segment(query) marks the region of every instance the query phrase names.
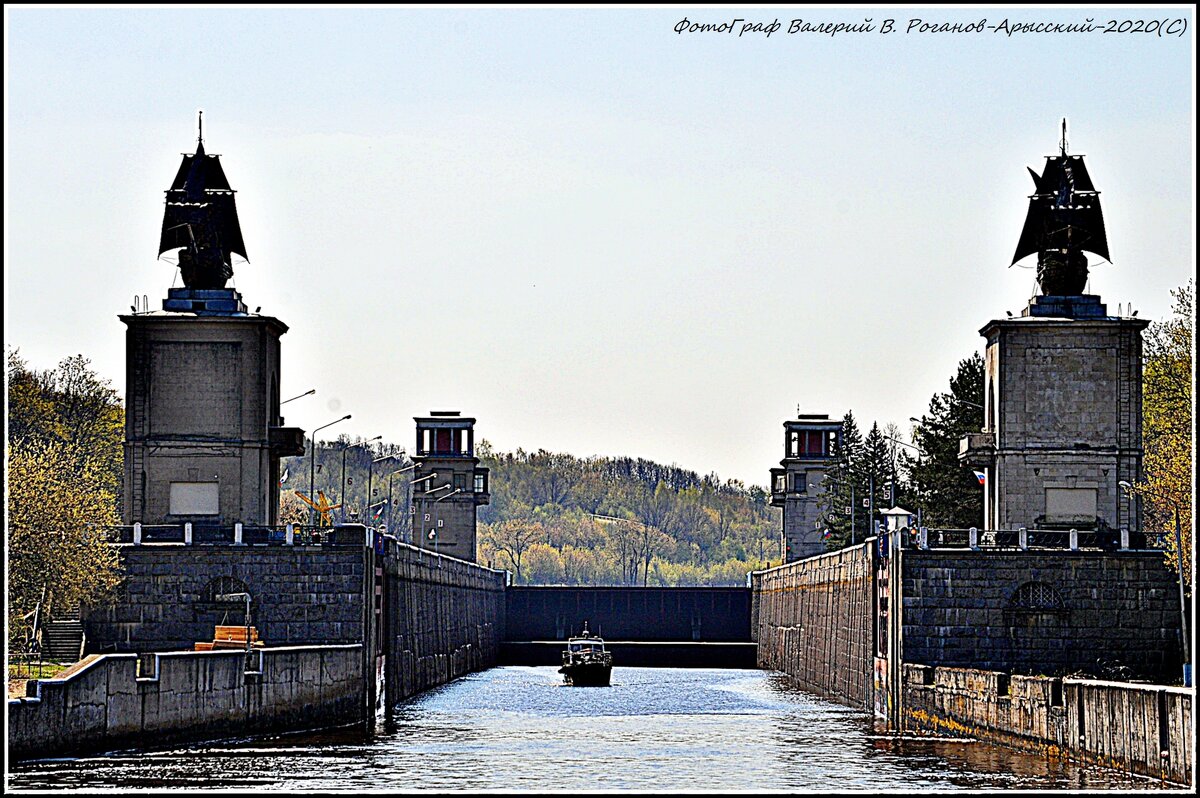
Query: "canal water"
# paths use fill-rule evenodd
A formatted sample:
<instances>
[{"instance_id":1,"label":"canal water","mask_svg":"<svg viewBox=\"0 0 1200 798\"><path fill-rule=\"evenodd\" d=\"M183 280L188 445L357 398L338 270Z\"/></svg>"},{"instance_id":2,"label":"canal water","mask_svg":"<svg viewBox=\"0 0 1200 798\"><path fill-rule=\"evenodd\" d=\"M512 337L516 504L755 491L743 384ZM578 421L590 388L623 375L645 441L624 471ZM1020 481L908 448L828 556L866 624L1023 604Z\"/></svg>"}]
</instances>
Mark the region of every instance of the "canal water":
<instances>
[{"instance_id":1,"label":"canal water","mask_svg":"<svg viewBox=\"0 0 1200 798\"><path fill-rule=\"evenodd\" d=\"M863 792L974 789L1145 790L1161 786L1158 782L1102 769L1057 762L976 742L893 737L876 732L871 715L829 702L795 688L780 674L756 670L615 668L611 688L565 687L554 667L499 667L460 679L403 703L386 725L372 732L346 729L21 763L10 767L10 789L191 789L208 788L359 791L456 790L556 792L586 790L775 791Z\"/></svg>"}]
</instances>

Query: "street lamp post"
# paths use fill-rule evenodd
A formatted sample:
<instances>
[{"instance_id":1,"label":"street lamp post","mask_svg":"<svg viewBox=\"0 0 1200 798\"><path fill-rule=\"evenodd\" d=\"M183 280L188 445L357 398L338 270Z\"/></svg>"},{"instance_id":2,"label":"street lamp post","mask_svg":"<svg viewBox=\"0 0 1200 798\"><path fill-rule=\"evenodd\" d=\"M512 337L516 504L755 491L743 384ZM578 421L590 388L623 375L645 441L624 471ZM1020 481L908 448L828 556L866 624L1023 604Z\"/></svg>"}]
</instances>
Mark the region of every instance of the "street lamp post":
<instances>
[{"instance_id":1,"label":"street lamp post","mask_svg":"<svg viewBox=\"0 0 1200 798\"><path fill-rule=\"evenodd\" d=\"M437 476L437 472L433 472L425 476L409 481L408 488L411 497L409 501L410 526L409 533L410 538L412 537L411 518L415 508L415 490L414 485L433 479ZM422 518L422 540L424 533L424 518ZM420 546L420 539L414 542ZM408 543L415 543L409 539Z\"/></svg>"},{"instance_id":2,"label":"street lamp post","mask_svg":"<svg viewBox=\"0 0 1200 798\"><path fill-rule=\"evenodd\" d=\"M218 594L214 597L216 601L245 601L244 617L245 631L245 651L248 664L251 651L251 611L250 607L251 601L251 595L247 592L235 592L237 593Z\"/></svg>"},{"instance_id":3,"label":"street lamp post","mask_svg":"<svg viewBox=\"0 0 1200 798\"><path fill-rule=\"evenodd\" d=\"M367 521L370 522L370 509L372 505L373 473L373 467L375 463L394 458L403 453L403 449L399 454L394 453L385 455L372 459L369 465L369 473L366 511L367 509Z\"/></svg>"},{"instance_id":4,"label":"street lamp post","mask_svg":"<svg viewBox=\"0 0 1200 798\"><path fill-rule=\"evenodd\" d=\"M435 520L433 533L434 537L434 549L436 555L438 552L438 545L440 536L438 533L437 512L435 507L434 518ZM455 489L434 501L434 505L448 499L454 495L463 491L456 487ZM439 567L442 566L439 559ZM441 487L450 487L448 485Z\"/></svg>"},{"instance_id":5,"label":"street lamp post","mask_svg":"<svg viewBox=\"0 0 1200 798\"><path fill-rule=\"evenodd\" d=\"M346 454L349 447L343 447L342 466L341 512L342 522L344 525L347 511L346 488L346 478L345 474L346 462ZM370 449L369 444L382 439L382 434L373 438L363 442L363 445Z\"/></svg>"},{"instance_id":6,"label":"street lamp post","mask_svg":"<svg viewBox=\"0 0 1200 798\"><path fill-rule=\"evenodd\" d=\"M416 463L411 464L411 465L393 472L388 476L387 511L387 529L389 533L393 533L391 522L391 516L393 503L392 500L392 481L394 476L412 470L416 468Z\"/></svg>"},{"instance_id":7,"label":"street lamp post","mask_svg":"<svg viewBox=\"0 0 1200 798\"><path fill-rule=\"evenodd\" d=\"M314 495L315 475L315 451L316 433L337 423L352 418L350 413L338 419L314 430L310 440L311 444L310 469L310 484L309 497L310 501L315 501ZM310 507L310 526L315 526L314 520L315 508Z\"/></svg>"},{"instance_id":8,"label":"street lamp post","mask_svg":"<svg viewBox=\"0 0 1200 798\"><path fill-rule=\"evenodd\" d=\"M434 494L450 487L449 483L433 489L425 491L422 495L423 502L422 509L422 527L421 538L416 545L422 545L425 538L425 518L426 514L424 513L425 505L425 501ZM434 474L430 474L429 477L436 476L436 471ZM424 480L415 480L419 482Z\"/></svg>"},{"instance_id":9,"label":"street lamp post","mask_svg":"<svg viewBox=\"0 0 1200 798\"><path fill-rule=\"evenodd\" d=\"M316 390L315 388L307 391L303 393L280 402L280 405L285 404L296 399L306 396L310 395L315 394Z\"/></svg>"},{"instance_id":10,"label":"street lamp post","mask_svg":"<svg viewBox=\"0 0 1200 798\"><path fill-rule=\"evenodd\" d=\"M1177 554L1177 569L1180 603L1181 643L1183 659L1183 687L1190 687L1190 670L1189 641L1187 631L1185 591L1183 578L1184 556L1182 541L1180 511L1178 504L1162 494L1148 490L1144 487L1139 486L1140 490L1170 505L1174 511L1175 525L1175 535ZM1122 479L1118 484L1128 495L1137 495L1132 484Z\"/></svg>"}]
</instances>

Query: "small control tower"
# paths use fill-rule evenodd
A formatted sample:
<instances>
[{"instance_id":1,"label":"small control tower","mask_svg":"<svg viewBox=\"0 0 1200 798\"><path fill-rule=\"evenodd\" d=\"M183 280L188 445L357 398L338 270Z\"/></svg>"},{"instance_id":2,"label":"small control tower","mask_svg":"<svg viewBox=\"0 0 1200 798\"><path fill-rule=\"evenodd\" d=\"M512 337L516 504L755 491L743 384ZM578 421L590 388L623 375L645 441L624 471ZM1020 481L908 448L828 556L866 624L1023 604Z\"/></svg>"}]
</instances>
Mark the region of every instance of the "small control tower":
<instances>
[{"instance_id":1,"label":"small control tower","mask_svg":"<svg viewBox=\"0 0 1200 798\"><path fill-rule=\"evenodd\" d=\"M842 431L841 420L831 420L828 415L798 415L797 420L784 422L785 434L785 455L780 468L771 468L771 505L783 508L784 555L786 563L825 553L825 545L818 529L819 515L818 499L824 490L821 483L832 460L832 453Z\"/></svg>"},{"instance_id":2,"label":"small control tower","mask_svg":"<svg viewBox=\"0 0 1200 798\"><path fill-rule=\"evenodd\" d=\"M474 455L473 418L461 417L459 411L432 411L429 417L416 417L416 450L413 459L416 465L413 480L413 534L416 545L474 563L476 557L476 507L490 503L488 469L478 467L479 460Z\"/></svg>"}]
</instances>

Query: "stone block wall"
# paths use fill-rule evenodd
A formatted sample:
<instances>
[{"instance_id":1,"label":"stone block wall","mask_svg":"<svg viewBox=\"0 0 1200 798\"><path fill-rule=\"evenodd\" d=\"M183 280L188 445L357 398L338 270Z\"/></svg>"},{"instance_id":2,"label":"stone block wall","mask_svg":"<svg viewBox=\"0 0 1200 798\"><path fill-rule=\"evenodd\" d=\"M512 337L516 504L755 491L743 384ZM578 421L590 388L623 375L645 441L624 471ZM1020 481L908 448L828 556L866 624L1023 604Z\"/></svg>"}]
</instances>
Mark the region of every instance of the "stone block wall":
<instances>
[{"instance_id":1,"label":"stone block wall","mask_svg":"<svg viewBox=\"0 0 1200 798\"><path fill-rule=\"evenodd\" d=\"M180 652L157 654L140 662L136 654L100 655L65 677L30 682L30 697L9 700L8 756L21 759L259 732L313 729L365 721L365 682L361 645L265 649L248 656L242 651Z\"/></svg>"},{"instance_id":2,"label":"stone block wall","mask_svg":"<svg viewBox=\"0 0 1200 798\"><path fill-rule=\"evenodd\" d=\"M783 504L782 520L785 540L785 559L790 562L822 554L825 550L824 539L816 526L820 511L817 499L818 491L812 489L811 494L801 497L789 494ZM808 478L820 480L824 475L818 471L816 476Z\"/></svg>"},{"instance_id":3,"label":"stone block wall","mask_svg":"<svg viewBox=\"0 0 1200 798\"><path fill-rule=\"evenodd\" d=\"M753 574L754 618L759 667L787 672L801 687L848 705L869 710L873 707L875 593L874 580L876 545L862 544L846 549Z\"/></svg>"},{"instance_id":4,"label":"stone block wall","mask_svg":"<svg viewBox=\"0 0 1200 798\"><path fill-rule=\"evenodd\" d=\"M903 729L978 739L1028 751L1090 763L1186 785L1193 784L1194 739L1191 690L1150 685L1015 675L985 670L904 665Z\"/></svg>"},{"instance_id":5,"label":"stone block wall","mask_svg":"<svg viewBox=\"0 0 1200 798\"><path fill-rule=\"evenodd\" d=\"M1141 332L1149 322L1141 319L1024 318L992 321L980 331L988 340L985 359L987 407L984 430L995 434L995 462L989 467L984 527L991 529L1035 528L1041 524L1076 525L1101 519L1111 528L1140 529L1140 513L1119 487L1119 481L1137 482L1142 468ZM1083 505L1076 512L1050 505L1049 489L1058 495L1075 494Z\"/></svg>"},{"instance_id":6,"label":"stone block wall","mask_svg":"<svg viewBox=\"0 0 1200 798\"><path fill-rule=\"evenodd\" d=\"M248 591L251 595L251 622L266 646L359 643L363 641L365 602L365 570L371 551L362 546L187 546L180 544L121 545L121 559L125 574L121 588L110 602L84 610L87 652L145 652L192 649L197 641L212 641L215 626L243 624L244 603L214 601L214 593Z\"/></svg>"},{"instance_id":7,"label":"stone block wall","mask_svg":"<svg viewBox=\"0 0 1200 798\"><path fill-rule=\"evenodd\" d=\"M1180 625L1178 589L1174 576L1165 566L1162 552L906 550L902 551L903 659L905 663L978 668L1007 672L1049 675L1109 675L1124 667L1124 676L1169 681L1180 674Z\"/></svg>"},{"instance_id":8,"label":"stone block wall","mask_svg":"<svg viewBox=\"0 0 1200 798\"><path fill-rule=\"evenodd\" d=\"M390 539L381 565L383 581L381 600L384 606L381 649L386 658L387 699L390 704L468 673L494 666L498 661L500 642L505 626L505 573L447 556L434 554Z\"/></svg>"}]
</instances>

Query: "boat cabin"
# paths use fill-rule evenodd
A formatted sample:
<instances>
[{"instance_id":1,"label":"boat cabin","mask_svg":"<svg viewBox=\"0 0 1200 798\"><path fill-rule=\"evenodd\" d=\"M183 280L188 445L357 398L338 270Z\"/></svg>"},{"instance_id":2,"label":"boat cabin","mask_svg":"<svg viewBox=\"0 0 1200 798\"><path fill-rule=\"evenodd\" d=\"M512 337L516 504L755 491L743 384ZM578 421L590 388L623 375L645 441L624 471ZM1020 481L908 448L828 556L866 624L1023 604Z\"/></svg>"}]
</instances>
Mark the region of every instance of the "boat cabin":
<instances>
[{"instance_id":1,"label":"boat cabin","mask_svg":"<svg viewBox=\"0 0 1200 798\"><path fill-rule=\"evenodd\" d=\"M604 653L604 644L602 640L598 638L571 638L568 642L568 652L573 653L588 653L593 652L600 653Z\"/></svg>"}]
</instances>

